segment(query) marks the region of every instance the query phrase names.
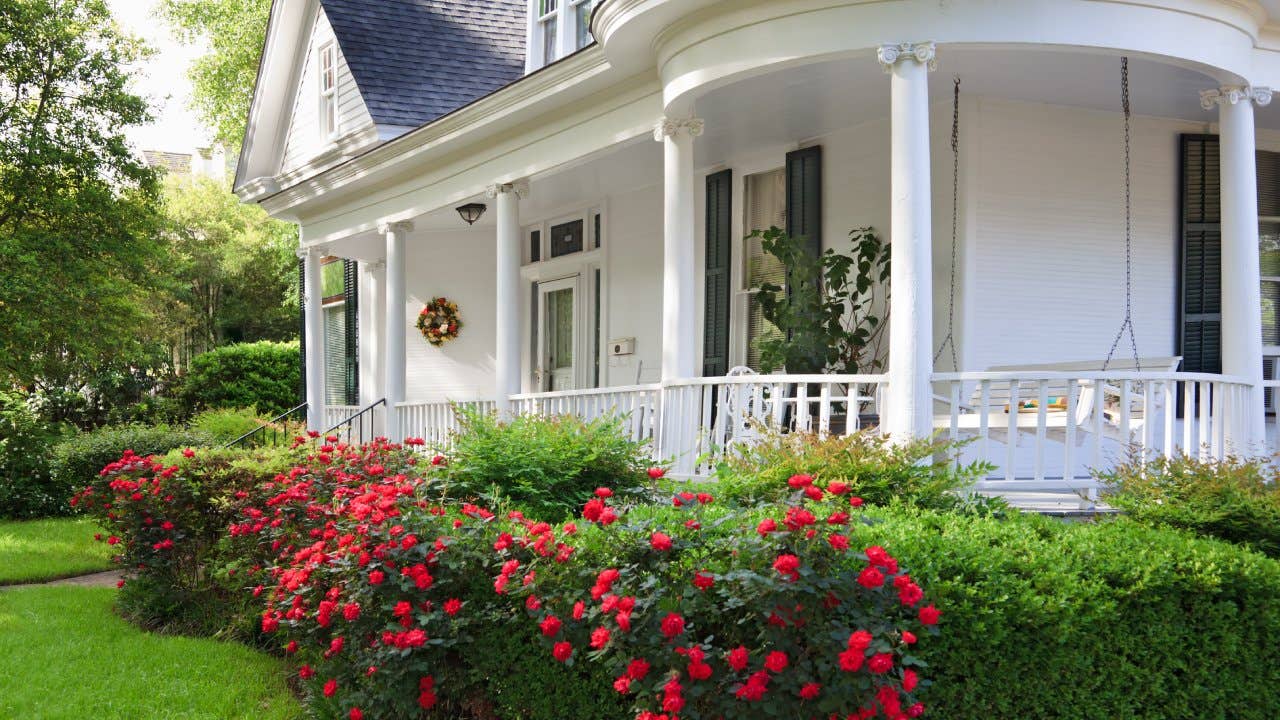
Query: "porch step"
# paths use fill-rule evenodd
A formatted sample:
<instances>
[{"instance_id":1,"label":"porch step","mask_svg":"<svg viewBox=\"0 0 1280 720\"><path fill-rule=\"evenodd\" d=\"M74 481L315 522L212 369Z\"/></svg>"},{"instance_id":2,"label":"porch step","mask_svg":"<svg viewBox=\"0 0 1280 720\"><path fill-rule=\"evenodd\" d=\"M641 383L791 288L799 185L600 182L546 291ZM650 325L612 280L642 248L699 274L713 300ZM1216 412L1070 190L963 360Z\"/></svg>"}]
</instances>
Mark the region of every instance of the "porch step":
<instances>
[{"instance_id":1,"label":"porch step","mask_svg":"<svg viewBox=\"0 0 1280 720\"><path fill-rule=\"evenodd\" d=\"M1079 518L1116 514L1119 510L1099 502L1090 501L1068 491L986 491L979 494L1001 497L1013 507L1028 512L1033 512L1054 517Z\"/></svg>"}]
</instances>

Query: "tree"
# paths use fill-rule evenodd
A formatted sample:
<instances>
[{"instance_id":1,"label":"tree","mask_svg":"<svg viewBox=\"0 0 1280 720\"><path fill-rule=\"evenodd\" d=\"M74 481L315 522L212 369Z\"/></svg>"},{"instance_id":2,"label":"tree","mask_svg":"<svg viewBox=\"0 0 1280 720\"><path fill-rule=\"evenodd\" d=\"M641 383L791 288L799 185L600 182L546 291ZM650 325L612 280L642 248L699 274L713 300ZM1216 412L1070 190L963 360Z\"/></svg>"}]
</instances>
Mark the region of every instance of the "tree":
<instances>
[{"instance_id":1,"label":"tree","mask_svg":"<svg viewBox=\"0 0 1280 720\"><path fill-rule=\"evenodd\" d=\"M0 380L25 386L62 382L109 365L128 365L154 347L150 326L156 310L153 291L162 284L163 239L156 229L156 182L153 172L127 147L122 129L145 122L150 115L145 101L130 91L127 66L145 55L137 41L120 33L102 0L0 0L0 257L4 257L0 293Z\"/></svg>"},{"instance_id":2,"label":"tree","mask_svg":"<svg viewBox=\"0 0 1280 720\"><path fill-rule=\"evenodd\" d=\"M239 148L242 142L266 33L271 4L270 0L162 0L159 11L181 38L189 42L207 40L212 48L209 53L195 61L190 71L193 88L193 105L204 121L215 130L218 140L230 148Z\"/></svg>"},{"instance_id":3,"label":"tree","mask_svg":"<svg viewBox=\"0 0 1280 720\"><path fill-rule=\"evenodd\" d=\"M192 355L229 342L296 339L297 332L297 304L285 306L288 290L296 280L296 230L292 225L272 219L258 206L243 204L221 184L213 180L172 178L165 183L165 216L172 249L175 301L168 317L170 338L184 361Z\"/></svg>"}]
</instances>

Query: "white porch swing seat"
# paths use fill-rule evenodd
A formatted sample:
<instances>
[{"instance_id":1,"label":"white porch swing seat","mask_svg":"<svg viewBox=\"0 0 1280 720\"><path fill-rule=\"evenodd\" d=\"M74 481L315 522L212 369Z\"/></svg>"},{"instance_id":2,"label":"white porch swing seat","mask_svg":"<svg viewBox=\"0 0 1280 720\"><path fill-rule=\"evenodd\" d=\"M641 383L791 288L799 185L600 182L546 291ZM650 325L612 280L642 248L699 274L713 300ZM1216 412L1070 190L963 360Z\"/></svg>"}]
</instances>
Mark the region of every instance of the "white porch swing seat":
<instances>
[{"instance_id":1,"label":"white porch swing seat","mask_svg":"<svg viewBox=\"0 0 1280 720\"><path fill-rule=\"evenodd\" d=\"M1076 444L1082 444L1086 434L1092 434L1101 426L1103 437L1127 444L1140 438L1146 424L1157 421L1163 411L1163 393L1155 393L1149 413L1144 408L1144 394L1140 385L1131 387L1123 399L1121 386L1103 381L1082 380L1071 383L1078 387L1072 414L1063 409L1047 408L1043 411L1046 438L1065 443L1068 425L1074 426ZM1036 435L1040 427L1040 408L1026 404L1039 402L1041 384L1035 380L1013 381L994 380L989 383L984 413L981 382L975 381L968 403L960 405L954 424L962 436L974 436L981 431L985 415L988 437L1003 442L1008 440L1010 404L1013 386L1017 382L1019 404L1015 424L1020 434ZM1032 376L1048 373L1096 373L1100 364L1098 360L1010 366L991 366L987 373L1025 373ZM1148 371L1163 373L1175 372L1181 361L1181 356L1113 360L1109 367L1116 372ZM948 432L953 425L949 398L934 396L949 412L934 415L934 428ZM1069 380L1048 380L1046 395L1051 398L1067 396ZM1124 433L1120 425L1122 403L1127 403L1129 412L1128 434ZM1101 424L1095 416L1099 381L1103 395Z\"/></svg>"}]
</instances>

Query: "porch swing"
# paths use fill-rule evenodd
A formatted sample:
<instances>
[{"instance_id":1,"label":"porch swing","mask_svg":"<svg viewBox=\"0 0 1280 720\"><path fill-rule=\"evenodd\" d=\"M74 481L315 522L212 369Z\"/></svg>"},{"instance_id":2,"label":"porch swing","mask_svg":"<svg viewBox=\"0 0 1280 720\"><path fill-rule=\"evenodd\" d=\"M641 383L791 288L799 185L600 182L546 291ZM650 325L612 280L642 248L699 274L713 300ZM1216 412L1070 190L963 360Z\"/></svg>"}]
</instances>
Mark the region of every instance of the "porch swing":
<instances>
[{"instance_id":1,"label":"porch swing","mask_svg":"<svg viewBox=\"0 0 1280 720\"><path fill-rule=\"evenodd\" d=\"M1143 415L1143 393L1099 381L1083 381L1071 402L1067 396L1078 381L1050 380L1042 390L1041 382L1010 380L977 385L967 405L960 405L955 412L935 416L934 427L943 430L953 429L969 433L985 429L994 440L1007 441L1010 424L1023 433L1044 432L1046 437L1065 443L1068 425L1081 432L1073 433L1077 444L1083 443L1084 435L1100 430L1105 437L1128 444L1149 419ZM1180 357L1140 357L1132 314L1131 114L1128 57L1121 58L1121 93L1124 122L1125 286L1124 316L1105 360L994 366L987 368L987 373L1054 373L1159 370L1173 373L1181 361ZM946 333L934 356L935 365L949 347L952 369L959 371L954 335L957 238L960 107L960 77L954 80L952 137L953 187L950 287ZM1118 359L1117 352L1126 332L1129 336L1132 358ZM1001 428L990 417L998 412L1015 416ZM956 404L953 399L935 395L935 399L945 405ZM1126 415L1127 433L1122 430L1118 415ZM1102 393L1101 411L1096 395ZM1036 396L1030 400L1018 400L1029 395ZM1128 403L1128 413L1120 408Z\"/></svg>"}]
</instances>

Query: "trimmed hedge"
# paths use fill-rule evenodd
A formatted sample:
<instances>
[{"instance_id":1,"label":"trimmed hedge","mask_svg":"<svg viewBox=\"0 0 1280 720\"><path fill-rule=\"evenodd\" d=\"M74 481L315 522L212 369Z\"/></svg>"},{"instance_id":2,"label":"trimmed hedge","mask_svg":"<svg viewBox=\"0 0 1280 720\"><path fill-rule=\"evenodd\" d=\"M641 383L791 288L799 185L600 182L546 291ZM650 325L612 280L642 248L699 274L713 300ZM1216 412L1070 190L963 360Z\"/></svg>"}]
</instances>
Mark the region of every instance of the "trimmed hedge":
<instances>
[{"instance_id":1,"label":"trimmed hedge","mask_svg":"<svg viewBox=\"0 0 1280 720\"><path fill-rule=\"evenodd\" d=\"M57 494L64 506L73 493L96 481L102 468L121 457L127 449L141 455L163 455L175 449L204 446L212 443L212 438L204 433L166 426L123 425L101 428L75 435L53 446L51 464Z\"/></svg>"},{"instance_id":2,"label":"trimmed hedge","mask_svg":"<svg viewBox=\"0 0 1280 720\"><path fill-rule=\"evenodd\" d=\"M273 416L298 405L301 384L299 346L297 342L272 342L265 341L224 346L196 356L181 388L181 396L192 412L213 408L254 408L264 415Z\"/></svg>"}]
</instances>

